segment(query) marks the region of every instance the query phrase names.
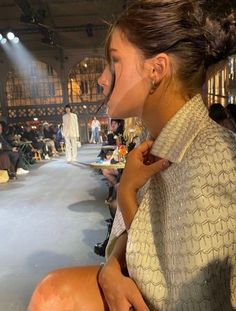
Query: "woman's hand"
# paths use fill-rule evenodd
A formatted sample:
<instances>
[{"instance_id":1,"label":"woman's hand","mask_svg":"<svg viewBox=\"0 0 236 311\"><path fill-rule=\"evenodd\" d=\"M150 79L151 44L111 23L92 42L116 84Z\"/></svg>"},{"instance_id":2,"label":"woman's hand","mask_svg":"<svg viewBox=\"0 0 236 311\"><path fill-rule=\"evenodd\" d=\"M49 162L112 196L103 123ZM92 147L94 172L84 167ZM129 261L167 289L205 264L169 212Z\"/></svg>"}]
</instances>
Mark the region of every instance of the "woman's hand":
<instances>
[{"instance_id":1,"label":"woman's hand","mask_svg":"<svg viewBox=\"0 0 236 311\"><path fill-rule=\"evenodd\" d=\"M136 213L138 208L137 197L137 192L150 178L150 177L164 169L169 166L169 162L163 159L157 160L154 156L150 155L150 150L153 143L152 141L145 141L136 148L129 153L127 161L120 182L118 189L118 204L122 213L125 224L127 230L129 230L131 224Z\"/></svg>"},{"instance_id":2,"label":"woman's hand","mask_svg":"<svg viewBox=\"0 0 236 311\"><path fill-rule=\"evenodd\" d=\"M137 286L134 281L130 278L123 275L121 271L119 266L114 262L113 263L109 262L102 268L99 274L98 280L101 287L110 311L129 311L132 306L136 311L147 311L149 310L143 299L143 298Z\"/></svg>"},{"instance_id":3,"label":"woman's hand","mask_svg":"<svg viewBox=\"0 0 236 311\"><path fill-rule=\"evenodd\" d=\"M169 161L162 159L158 159L151 155L150 152L153 142L154 141L145 141L129 153L125 167L121 179L119 187L123 187L128 190L132 190L136 192L150 179L150 177L164 169L169 166Z\"/></svg>"}]
</instances>

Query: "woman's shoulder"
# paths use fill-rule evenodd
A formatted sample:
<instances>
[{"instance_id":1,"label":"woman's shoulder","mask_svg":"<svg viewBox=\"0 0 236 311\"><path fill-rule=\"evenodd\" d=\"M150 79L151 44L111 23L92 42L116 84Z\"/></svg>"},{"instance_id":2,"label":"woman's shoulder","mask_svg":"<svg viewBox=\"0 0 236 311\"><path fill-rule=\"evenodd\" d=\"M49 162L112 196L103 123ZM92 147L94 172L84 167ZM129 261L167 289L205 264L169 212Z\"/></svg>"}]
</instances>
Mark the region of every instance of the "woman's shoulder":
<instances>
[{"instance_id":1,"label":"woman's shoulder","mask_svg":"<svg viewBox=\"0 0 236 311\"><path fill-rule=\"evenodd\" d=\"M204 148L204 146L212 146L217 148L221 147L222 148L228 148L234 150L236 150L236 134L232 131L220 125L213 121L210 121L206 127L202 128L198 135L197 134L196 141L198 143L202 142L201 143L202 148Z\"/></svg>"},{"instance_id":2,"label":"woman's shoulder","mask_svg":"<svg viewBox=\"0 0 236 311\"><path fill-rule=\"evenodd\" d=\"M188 166L201 168L209 168L209 172L213 170L218 172L222 171L222 167L224 167L223 171L236 170L236 135L231 131L223 127L212 121L210 121L200 130L188 148L186 153L183 159L184 163Z\"/></svg>"}]
</instances>

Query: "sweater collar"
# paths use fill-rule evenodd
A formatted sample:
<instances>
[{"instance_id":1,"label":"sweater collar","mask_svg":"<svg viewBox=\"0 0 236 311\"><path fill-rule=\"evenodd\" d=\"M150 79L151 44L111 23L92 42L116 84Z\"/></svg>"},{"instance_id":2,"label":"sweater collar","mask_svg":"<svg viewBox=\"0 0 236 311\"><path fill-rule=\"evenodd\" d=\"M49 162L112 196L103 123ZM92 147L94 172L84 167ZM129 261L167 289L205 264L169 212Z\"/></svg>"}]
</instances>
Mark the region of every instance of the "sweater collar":
<instances>
[{"instance_id":1,"label":"sweater collar","mask_svg":"<svg viewBox=\"0 0 236 311\"><path fill-rule=\"evenodd\" d=\"M154 156L166 159L173 163L180 163L188 149L199 132L206 124L209 119L208 115L208 111L203 102L202 98L200 94L198 94L186 103L167 123L164 127L152 146L151 152Z\"/></svg>"}]
</instances>

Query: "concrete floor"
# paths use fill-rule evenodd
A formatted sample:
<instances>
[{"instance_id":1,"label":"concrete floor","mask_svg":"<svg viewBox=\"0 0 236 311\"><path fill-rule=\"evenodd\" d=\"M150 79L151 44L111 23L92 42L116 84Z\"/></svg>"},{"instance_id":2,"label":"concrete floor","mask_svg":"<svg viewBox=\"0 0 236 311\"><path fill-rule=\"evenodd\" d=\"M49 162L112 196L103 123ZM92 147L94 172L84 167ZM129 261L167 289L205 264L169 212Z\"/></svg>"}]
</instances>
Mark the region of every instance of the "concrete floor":
<instances>
[{"instance_id":1,"label":"concrete floor","mask_svg":"<svg viewBox=\"0 0 236 311\"><path fill-rule=\"evenodd\" d=\"M104 259L92 253L94 244L104 240L106 232L105 218L109 217L109 213L104 203L107 190L104 182L98 173L79 162L88 163L96 160L100 147L96 145L84 145L79 150L78 163L74 164L67 164L64 156L48 161L43 161L32 166L31 172L26 176L21 176L15 181L0 185L0 307L0 311L25 311L30 297L35 286L40 279L51 270L62 267L92 264L100 263Z\"/></svg>"}]
</instances>

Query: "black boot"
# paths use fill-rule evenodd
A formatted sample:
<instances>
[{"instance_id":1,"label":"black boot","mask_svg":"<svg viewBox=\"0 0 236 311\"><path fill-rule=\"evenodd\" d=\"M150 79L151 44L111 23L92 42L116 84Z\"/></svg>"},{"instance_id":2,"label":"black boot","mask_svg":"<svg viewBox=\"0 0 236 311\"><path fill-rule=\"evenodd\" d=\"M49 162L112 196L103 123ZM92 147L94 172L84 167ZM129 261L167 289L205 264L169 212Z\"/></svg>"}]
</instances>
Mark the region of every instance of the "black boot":
<instances>
[{"instance_id":1,"label":"black boot","mask_svg":"<svg viewBox=\"0 0 236 311\"><path fill-rule=\"evenodd\" d=\"M113 197L114 186L113 188L113 186L109 186L108 196L105 201L106 205L107 204L112 201Z\"/></svg>"},{"instance_id":2,"label":"black boot","mask_svg":"<svg viewBox=\"0 0 236 311\"><path fill-rule=\"evenodd\" d=\"M17 179L16 174L17 173L8 171L9 179L12 180L16 180Z\"/></svg>"},{"instance_id":3,"label":"black boot","mask_svg":"<svg viewBox=\"0 0 236 311\"><path fill-rule=\"evenodd\" d=\"M108 222L107 221L107 225L108 229L106 237L104 241L99 243L95 244L94 249L95 254L99 255L100 256L105 257L105 253L106 247L108 243L110 234L111 232L113 220L112 220Z\"/></svg>"}]
</instances>

